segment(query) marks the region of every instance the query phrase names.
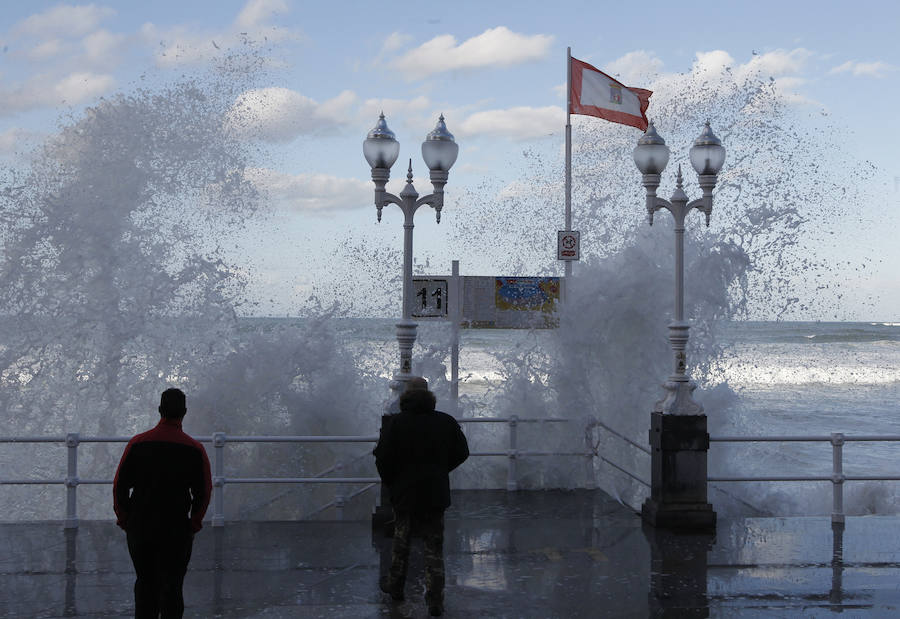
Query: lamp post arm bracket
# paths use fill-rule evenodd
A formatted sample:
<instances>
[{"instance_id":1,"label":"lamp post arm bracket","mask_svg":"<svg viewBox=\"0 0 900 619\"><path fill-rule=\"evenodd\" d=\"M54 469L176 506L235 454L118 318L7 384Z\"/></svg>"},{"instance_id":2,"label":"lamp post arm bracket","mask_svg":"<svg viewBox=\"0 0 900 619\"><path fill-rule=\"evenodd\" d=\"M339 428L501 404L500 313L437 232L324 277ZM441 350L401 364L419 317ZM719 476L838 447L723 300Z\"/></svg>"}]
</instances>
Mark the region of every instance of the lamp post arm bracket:
<instances>
[{"instance_id":1,"label":"lamp post arm bracket","mask_svg":"<svg viewBox=\"0 0 900 619\"><path fill-rule=\"evenodd\" d=\"M438 191L420 198L416 201L414 209L424 205L431 205L435 210L436 221L439 224L441 220L441 213L443 206L443 191Z\"/></svg>"},{"instance_id":2,"label":"lamp post arm bracket","mask_svg":"<svg viewBox=\"0 0 900 619\"><path fill-rule=\"evenodd\" d=\"M688 212L695 208L703 212L706 219L706 226L708 227L710 223L710 218L712 210L712 195L701 197L689 202L686 206Z\"/></svg>"},{"instance_id":3,"label":"lamp post arm bracket","mask_svg":"<svg viewBox=\"0 0 900 619\"><path fill-rule=\"evenodd\" d=\"M428 205L433 207L437 207L439 203L442 205L442 196L438 196L435 192L421 197L415 202L415 207L417 208L424 205Z\"/></svg>"},{"instance_id":4,"label":"lamp post arm bracket","mask_svg":"<svg viewBox=\"0 0 900 619\"><path fill-rule=\"evenodd\" d=\"M381 200L381 204L376 204L376 206L383 207L389 204L395 204L401 207L403 206L403 201L397 196L393 194L388 192L384 192Z\"/></svg>"},{"instance_id":5,"label":"lamp post arm bracket","mask_svg":"<svg viewBox=\"0 0 900 619\"><path fill-rule=\"evenodd\" d=\"M667 199L655 197L648 198L647 202L647 206L648 210L652 208L654 212L661 209L666 209L670 211L672 210L672 205Z\"/></svg>"},{"instance_id":6,"label":"lamp post arm bracket","mask_svg":"<svg viewBox=\"0 0 900 619\"><path fill-rule=\"evenodd\" d=\"M673 205L668 201L662 198L660 198L654 195L648 195L646 198L646 207L648 218L648 222L652 227L653 223L654 213L661 209L669 210L674 215Z\"/></svg>"}]
</instances>

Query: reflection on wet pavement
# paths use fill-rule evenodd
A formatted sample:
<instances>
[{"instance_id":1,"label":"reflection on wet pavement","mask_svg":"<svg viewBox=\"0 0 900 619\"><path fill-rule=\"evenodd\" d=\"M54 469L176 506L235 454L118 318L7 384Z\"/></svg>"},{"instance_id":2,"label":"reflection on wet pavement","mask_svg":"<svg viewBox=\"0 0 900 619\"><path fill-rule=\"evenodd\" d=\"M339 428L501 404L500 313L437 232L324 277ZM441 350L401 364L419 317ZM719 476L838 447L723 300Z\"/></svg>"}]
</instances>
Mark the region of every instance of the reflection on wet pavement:
<instances>
[{"instance_id":1,"label":"reflection on wet pavement","mask_svg":"<svg viewBox=\"0 0 900 619\"><path fill-rule=\"evenodd\" d=\"M876 516L849 518L845 528L833 529L828 518L758 518L720 521L716 536L679 535L643 526L639 517L600 491L505 492L499 491L456 491L446 518L445 550L447 578L445 617L535 618L624 617L819 617L841 612L849 616L900 616L900 540L896 534L900 519ZM379 576L389 563L390 539L372 534L370 522L236 522L215 530L208 527L198 535L185 587L186 617L300 617L345 618L426 616L421 548L414 544L405 602L393 603L377 589ZM83 522L78 531L63 531L59 523L2 524L0 532L0 617L131 617L133 574L122 532L110 522Z\"/></svg>"}]
</instances>

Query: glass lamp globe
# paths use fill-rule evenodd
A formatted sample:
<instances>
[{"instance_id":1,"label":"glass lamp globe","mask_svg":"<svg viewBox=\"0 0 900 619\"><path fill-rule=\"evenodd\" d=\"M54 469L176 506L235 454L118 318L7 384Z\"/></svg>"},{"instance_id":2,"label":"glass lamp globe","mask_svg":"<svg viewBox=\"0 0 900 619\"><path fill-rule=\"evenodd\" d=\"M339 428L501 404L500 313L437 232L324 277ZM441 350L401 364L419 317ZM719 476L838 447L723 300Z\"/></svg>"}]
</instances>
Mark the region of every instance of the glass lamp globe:
<instances>
[{"instance_id":1,"label":"glass lamp globe","mask_svg":"<svg viewBox=\"0 0 900 619\"><path fill-rule=\"evenodd\" d=\"M381 113L376 125L368 134L363 144L364 155L371 168L385 168L390 169L395 162L399 154L399 142L395 139L395 135L387 126L384 114Z\"/></svg>"},{"instance_id":2,"label":"glass lamp globe","mask_svg":"<svg viewBox=\"0 0 900 619\"><path fill-rule=\"evenodd\" d=\"M714 175L718 174L724 164L726 152L719 139L713 134L709 122L707 121L701 134L694 142L690 150L690 160L693 167L698 175Z\"/></svg>"},{"instance_id":3,"label":"glass lamp globe","mask_svg":"<svg viewBox=\"0 0 900 619\"><path fill-rule=\"evenodd\" d=\"M457 159L459 147L454 141L454 137L447 129L443 115L441 115L434 129L426 137L422 144L422 156L429 169L434 172L448 172Z\"/></svg>"},{"instance_id":4,"label":"glass lamp globe","mask_svg":"<svg viewBox=\"0 0 900 619\"><path fill-rule=\"evenodd\" d=\"M633 158L636 166L642 174L661 174L667 165L669 158L669 150L663 139L657 132L652 122L650 122L644 135L638 140L638 145L633 151Z\"/></svg>"}]
</instances>

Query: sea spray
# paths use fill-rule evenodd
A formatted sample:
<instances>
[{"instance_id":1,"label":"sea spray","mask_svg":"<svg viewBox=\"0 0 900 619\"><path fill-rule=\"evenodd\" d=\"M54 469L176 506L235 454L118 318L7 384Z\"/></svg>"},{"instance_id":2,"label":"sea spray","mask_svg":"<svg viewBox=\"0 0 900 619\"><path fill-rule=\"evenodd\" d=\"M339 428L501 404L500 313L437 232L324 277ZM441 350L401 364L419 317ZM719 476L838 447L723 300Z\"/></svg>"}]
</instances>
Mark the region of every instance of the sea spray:
<instances>
[{"instance_id":1,"label":"sea spray","mask_svg":"<svg viewBox=\"0 0 900 619\"><path fill-rule=\"evenodd\" d=\"M865 184L874 170L847 161L830 120L813 103L800 103L756 63L737 68L726 53L701 54L689 74L666 76L645 85L654 91L649 114L673 153L658 195L668 198L679 163L685 175L685 188L691 198L700 195L686 154L707 119L729 152L716 189L711 227L705 228L701 214L688 215L686 236L685 309L692 328L687 354L689 372L700 386L694 397L705 405L712 433L763 434L759 421L746 417L727 375L736 353L722 346L719 337L723 320L841 316L834 309L841 294L830 282L851 275L860 265L853 261L837 263L823 255L832 235L857 214L847 213L847 204L865 200ZM647 227L643 190L630 154L640 134L621 126L577 116L573 118L574 228L581 231L583 260L576 264L559 330L545 348L546 358L523 355L520 361L506 359L506 379L492 392L495 412L583 418L585 423L567 438L570 447L582 445L584 431L598 453L649 482L649 457L594 424L595 420L645 446L650 410L663 393L660 385L672 371L672 356L666 337L674 299L674 237L670 215L657 212L653 228ZM467 205L466 218L451 219L454 250L460 255L472 255L482 247L493 247L490 261L497 274L544 275L556 273L548 232L560 228L563 191L561 153L529 149L522 154L523 175L496 192L497 179L458 201ZM764 503L768 492L787 510L803 504L816 489L789 496L770 486L717 489L721 496L738 494L727 509L746 500ZM601 486L638 508L647 488L601 462L597 472ZM722 474L751 474L740 468L773 451L761 448L749 462L731 457L727 448L717 447L710 455L710 470ZM543 463L544 468L559 467L562 485L575 483L579 469L559 460ZM483 192L495 188L496 200L484 201Z\"/></svg>"},{"instance_id":2,"label":"sea spray","mask_svg":"<svg viewBox=\"0 0 900 619\"><path fill-rule=\"evenodd\" d=\"M0 265L0 406L4 412L0 435L43 436L77 432L84 436L127 436L152 426L160 392L169 385L183 388L189 397L185 428L193 434L372 434L376 432L380 374L366 371L361 351L349 348L333 324L337 310L311 306L302 320L276 325L244 322L239 315L253 310L245 289L250 273L229 254L229 246L247 224L266 216L265 197L247 176L247 170L258 164L259 146L240 135L241 111L233 102L258 76L259 56L253 51L228 55L212 73L186 77L155 89L141 88L106 98L64 122L58 134L48 139L26 169L7 170L0 202L2 253ZM345 474L370 473L365 446L231 446L227 448L226 475L317 475L340 459L350 459ZM228 513L243 517L296 517L312 513L328 500L316 494L258 488L228 488ZM59 478L66 459L58 446L22 449L4 445L4 478ZM3 488L0 505L6 518L56 518L63 514L59 489ZM79 474L82 479L110 479L123 446L84 443L79 450ZM105 486L80 487L80 517L109 518L110 500Z\"/></svg>"},{"instance_id":3,"label":"sea spray","mask_svg":"<svg viewBox=\"0 0 900 619\"><path fill-rule=\"evenodd\" d=\"M258 59L252 55L224 63L219 77L194 79L108 98L67 122L25 171L6 172L2 200L0 402L6 412L0 434L128 434L149 427L159 390L173 383L188 391L187 429L195 434L374 433L397 355L391 327L347 326L351 315L394 315L399 284L399 254L362 239L346 239L338 253L364 274L366 307L328 295L328 282L316 282L307 307L294 322L241 321L238 314L253 312L245 284L252 275L226 250L242 226L265 215L265 198L247 173L260 154L244 129L254 126L234 104L253 81ZM823 237L846 217L844 205L858 200L858 185L818 174L822 159L840 157L818 117L799 119L774 81L708 63L654 84L654 120L674 153L658 195L669 197L676 164L683 163L688 195L698 195L685 154L707 117L730 153L718 184L711 228L705 229L698 213L689 216L686 250L686 307L692 326L687 361L714 431L757 432L759 421L745 416L728 380L735 354L720 343L720 321L730 318L826 314L835 294L824 282L844 271L815 252ZM462 415L570 420L520 425L520 450L573 452L589 447L646 480L647 456L621 444L598 421L644 445L650 411L672 366L666 330L673 302L672 218L658 212L653 228L646 226L640 178L629 157L638 133L594 119L575 118L575 227L582 231L584 260L576 265L558 330L528 333L511 347L498 344L481 377L464 373ZM562 169L558 155L526 150L523 177L485 201L483 191L448 193L447 216L465 204L465 217L444 217L455 256L480 256L488 246L494 275L556 274L551 244L562 210ZM228 445L226 475L316 475L347 461L346 473L372 473L367 448ZM286 518L320 514L332 490L227 487L229 517ZM584 462L575 456L519 458L519 483L522 488L573 487L586 482ZM414 362L445 402L449 329L422 325ZM62 513L62 493L55 487L44 490L4 489L0 504L9 518L40 518ZM63 456L57 446L4 453L8 477L60 478ZM468 487L505 487L508 458L491 457L475 460L455 474L455 483ZM118 447L82 446L82 478L108 478L121 451ZM594 476L610 492L636 507L646 490L599 461ZM766 510L809 499L767 487L734 491ZM80 487L82 517L109 517L108 487ZM468 431L475 448L503 449L507 427L482 424ZM721 472L741 472L739 460L714 451L710 464ZM416 248L424 262L450 262ZM855 168L854 183L865 181L867 170ZM786 459L775 449L753 452ZM497 188L495 178L479 189Z\"/></svg>"}]
</instances>

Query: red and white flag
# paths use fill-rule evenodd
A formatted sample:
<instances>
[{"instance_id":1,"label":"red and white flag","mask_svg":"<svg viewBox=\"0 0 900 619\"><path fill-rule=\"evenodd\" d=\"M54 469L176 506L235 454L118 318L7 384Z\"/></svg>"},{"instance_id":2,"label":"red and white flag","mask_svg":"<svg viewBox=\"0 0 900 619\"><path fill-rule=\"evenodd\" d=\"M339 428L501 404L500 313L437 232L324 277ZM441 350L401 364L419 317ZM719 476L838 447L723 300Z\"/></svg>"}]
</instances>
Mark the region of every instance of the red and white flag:
<instances>
[{"instance_id":1,"label":"red and white flag","mask_svg":"<svg viewBox=\"0 0 900 619\"><path fill-rule=\"evenodd\" d=\"M569 98L569 112L573 114L590 115L614 122L629 125L644 131L648 125L646 114L652 92L645 89L627 87L589 64L572 57L570 61L571 76Z\"/></svg>"}]
</instances>

